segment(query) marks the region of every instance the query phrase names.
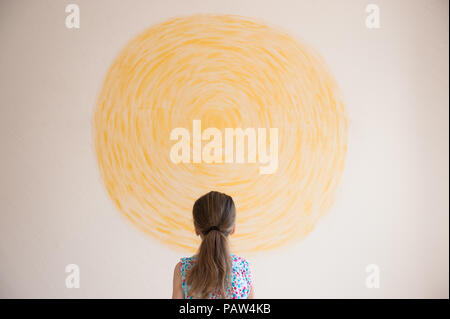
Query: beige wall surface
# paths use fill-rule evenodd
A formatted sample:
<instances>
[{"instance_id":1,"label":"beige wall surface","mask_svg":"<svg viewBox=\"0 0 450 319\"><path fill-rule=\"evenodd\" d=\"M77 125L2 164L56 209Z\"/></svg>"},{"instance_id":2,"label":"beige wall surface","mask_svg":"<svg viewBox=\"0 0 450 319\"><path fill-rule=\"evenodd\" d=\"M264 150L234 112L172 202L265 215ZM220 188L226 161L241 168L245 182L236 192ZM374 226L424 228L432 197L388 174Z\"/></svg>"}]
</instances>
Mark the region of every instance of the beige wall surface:
<instances>
[{"instance_id":1,"label":"beige wall surface","mask_svg":"<svg viewBox=\"0 0 450 319\"><path fill-rule=\"evenodd\" d=\"M296 244L246 256L253 267L258 298L448 298L449 282L449 186L448 1L268 1L264 0L214 1L0 1L0 138L1 142L0 221L0 298L169 298L171 294L173 267L185 253L166 246L140 231L118 212L102 184L93 145L92 118L98 95L108 69L121 49L138 33L155 24L176 16L204 13L232 14L262 19L300 37L320 52L330 68L343 94L349 118L348 149L344 171L333 207L306 238ZM65 6L74 2L80 7L80 29L67 29ZM365 24L367 3L375 3L380 9L380 29L368 29ZM65 266L76 263L80 269L80 289L67 289ZM380 288L366 288L366 266L377 264L380 272Z\"/></svg>"}]
</instances>

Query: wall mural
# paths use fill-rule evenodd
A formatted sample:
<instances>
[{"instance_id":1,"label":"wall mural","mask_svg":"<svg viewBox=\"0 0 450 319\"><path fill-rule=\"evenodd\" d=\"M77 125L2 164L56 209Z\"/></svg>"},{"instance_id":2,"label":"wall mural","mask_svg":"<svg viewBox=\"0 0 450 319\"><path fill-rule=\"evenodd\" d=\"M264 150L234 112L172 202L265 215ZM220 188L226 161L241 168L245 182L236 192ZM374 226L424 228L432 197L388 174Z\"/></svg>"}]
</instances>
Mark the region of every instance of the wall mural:
<instances>
[{"instance_id":1,"label":"wall mural","mask_svg":"<svg viewBox=\"0 0 450 319\"><path fill-rule=\"evenodd\" d=\"M290 243L296 243L310 233L318 221L333 205L336 190L343 171L347 147L347 116L340 91L325 62L313 48L279 28L252 18L230 15L199 14L173 18L148 28L126 45L108 71L94 112L93 125L94 142L100 171L106 190L120 212L141 230L173 248L194 252L201 242L194 232L192 221L192 205L198 197L211 190L221 191L233 196L237 208L236 233L231 236L232 249L239 253L266 251Z\"/></svg>"}]
</instances>

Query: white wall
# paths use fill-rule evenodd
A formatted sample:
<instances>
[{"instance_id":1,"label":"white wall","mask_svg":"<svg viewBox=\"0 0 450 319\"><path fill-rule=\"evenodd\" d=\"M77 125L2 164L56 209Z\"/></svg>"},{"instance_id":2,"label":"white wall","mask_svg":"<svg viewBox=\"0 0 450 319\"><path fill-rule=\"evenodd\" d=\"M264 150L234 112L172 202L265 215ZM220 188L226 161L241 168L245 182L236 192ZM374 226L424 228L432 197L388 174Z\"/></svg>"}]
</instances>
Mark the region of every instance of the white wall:
<instances>
[{"instance_id":1,"label":"white wall","mask_svg":"<svg viewBox=\"0 0 450 319\"><path fill-rule=\"evenodd\" d=\"M122 1L2 1L0 5L0 113L1 164L0 239L0 298L53 298L108 297L170 298L173 267L183 252L170 250L139 231L117 212L102 186L92 145L91 116L104 75L120 49L135 35L153 24L174 16L203 12L235 14L263 19L301 37L318 50L329 64L344 94L350 119L348 151L345 170L334 207L305 240L293 246L248 257L253 266L258 297L265 298L372 298L404 298L429 297L448 298L449 281L448 176L448 1L373 1L381 8L381 29L369 30L364 25L366 1ZM81 29L66 30L64 8L67 3L78 3L81 10ZM65 288L65 264L77 263L81 270L81 289ZM365 285L365 266L371 263L379 264L381 272L380 289L368 289Z\"/></svg>"}]
</instances>

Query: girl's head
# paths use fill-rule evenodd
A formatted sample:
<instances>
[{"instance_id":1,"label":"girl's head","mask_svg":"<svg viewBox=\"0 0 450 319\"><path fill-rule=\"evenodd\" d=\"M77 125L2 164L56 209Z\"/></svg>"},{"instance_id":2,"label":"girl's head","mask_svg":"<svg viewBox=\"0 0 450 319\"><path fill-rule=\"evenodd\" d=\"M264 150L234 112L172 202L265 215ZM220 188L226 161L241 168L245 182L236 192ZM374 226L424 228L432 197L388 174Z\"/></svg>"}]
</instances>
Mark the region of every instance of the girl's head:
<instances>
[{"instance_id":1,"label":"girl's head","mask_svg":"<svg viewBox=\"0 0 450 319\"><path fill-rule=\"evenodd\" d=\"M201 236L202 240L197 256L197 260L188 275L187 281L190 287L190 294L199 296L203 298L207 296L211 291L219 290L222 297L225 297L226 288L229 283L232 265L228 241L228 235L234 233L235 227L235 206L232 198L226 194L214 191L212 191L200 197L194 204L193 209L193 217L196 234Z\"/></svg>"}]
</instances>

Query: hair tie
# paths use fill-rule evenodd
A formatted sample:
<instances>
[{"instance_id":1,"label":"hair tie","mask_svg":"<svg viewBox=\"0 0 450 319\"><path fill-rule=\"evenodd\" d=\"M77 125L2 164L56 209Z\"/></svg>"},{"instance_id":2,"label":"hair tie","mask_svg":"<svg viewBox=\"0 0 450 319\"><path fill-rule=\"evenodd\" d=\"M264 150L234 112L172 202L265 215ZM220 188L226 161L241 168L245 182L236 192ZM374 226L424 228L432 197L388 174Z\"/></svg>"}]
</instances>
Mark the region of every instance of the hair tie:
<instances>
[{"instance_id":1,"label":"hair tie","mask_svg":"<svg viewBox=\"0 0 450 319\"><path fill-rule=\"evenodd\" d=\"M217 226L213 226L211 227L203 233L205 234L205 235L209 233L210 231L215 230L220 231L220 230Z\"/></svg>"}]
</instances>

